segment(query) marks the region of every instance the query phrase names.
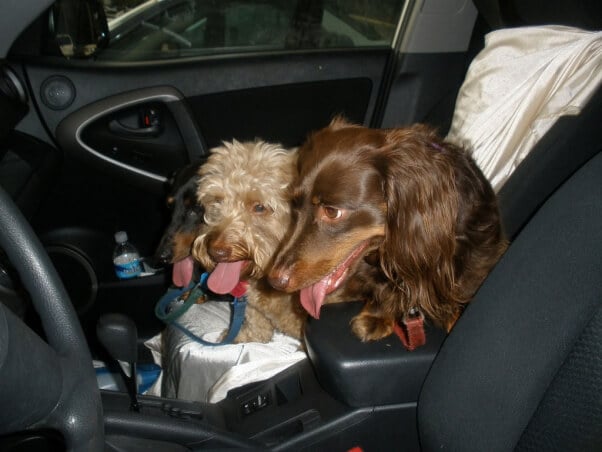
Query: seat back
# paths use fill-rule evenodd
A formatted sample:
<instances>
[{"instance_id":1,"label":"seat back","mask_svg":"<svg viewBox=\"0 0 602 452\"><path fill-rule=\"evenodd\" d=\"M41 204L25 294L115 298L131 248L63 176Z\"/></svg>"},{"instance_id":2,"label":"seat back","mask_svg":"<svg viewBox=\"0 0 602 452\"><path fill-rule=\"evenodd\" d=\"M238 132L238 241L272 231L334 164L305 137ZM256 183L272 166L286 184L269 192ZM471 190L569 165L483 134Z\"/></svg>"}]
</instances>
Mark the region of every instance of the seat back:
<instances>
[{"instance_id":1,"label":"seat back","mask_svg":"<svg viewBox=\"0 0 602 452\"><path fill-rule=\"evenodd\" d=\"M602 149L602 87L601 85L578 116L562 116L533 148L498 192L498 197L504 229L509 238L513 239L524 225L550 195L580 167Z\"/></svg>"},{"instance_id":2,"label":"seat back","mask_svg":"<svg viewBox=\"0 0 602 452\"><path fill-rule=\"evenodd\" d=\"M539 25L554 24L570 26L591 30L600 30L600 23L602 19L602 3L595 0L548 0L544 2L536 0L473 0L474 5L492 29L532 25Z\"/></svg>"},{"instance_id":3,"label":"seat back","mask_svg":"<svg viewBox=\"0 0 602 452\"><path fill-rule=\"evenodd\" d=\"M513 243L486 280L444 343L423 385L418 404L418 420L421 445L424 450L500 451L517 450L556 450L569 451L602 450L602 242L602 108L602 86L596 92L579 115L561 117L538 142L498 192L505 229ZM517 0L474 0L475 7L492 29L527 25L558 24L593 30L602 30L602 2L555 0L548 2Z\"/></svg>"},{"instance_id":4,"label":"seat back","mask_svg":"<svg viewBox=\"0 0 602 452\"><path fill-rule=\"evenodd\" d=\"M544 450L602 450L602 264L602 154L598 153L555 192L519 234L487 279L443 345L426 379L419 399L418 414L421 442L424 450L501 451L517 449Z\"/></svg>"},{"instance_id":5,"label":"seat back","mask_svg":"<svg viewBox=\"0 0 602 452\"><path fill-rule=\"evenodd\" d=\"M593 95L577 116L561 116L528 153L509 178L498 191L500 208L507 236L512 240L541 204L585 162L602 149L602 128L599 121L602 116L602 86L598 86ZM591 31L602 31L602 2L585 0L552 0L544 2L536 0L473 0L481 19L491 31L505 28L538 25L563 25ZM543 103L535 106L530 113L523 112L545 123L553 112L567 114L557 105L561 96L552 101L556 87L541 81L534 88L541 91L540 97L531 100ZM566 85L563 95L570 96L577 87L583 88L585 74L580 75L575 71L573 79L567 78L562 83ZM475 74L477 79L468 89L474 91L473 98L479 98L479 83L486 83L493 87L499 84L492 76L479 73ZM487 54L492 66L491 74L498 73L496 57L507 54L500 50L497 54ZM587 57L595 68L596 58L602 59L600 55L596 56L595 50L588 50ZM510 143L520 143L522 130L514 130L520 136L508 139ZM500 153L501 149L481 148L485 154ZM485 143L502 143L494 137L495 131L491 130L491 139L486 139ZM537 136L540 126L533 124L534 130L525 135ZM533 67L540 67L543 63L535 57ZM521 44L512 42L518 47L515 57L520 56ZM543 109L539 117L531 112ZM575 106L580 102L573 98L571 105ZM526 149L521 147L515 152L525 153ZM557 74L559 84L561 78L568 74ZM474 128L470 121L464 128ZM547 77L552 77L553 64ZM488 124L486 120L482 123L477 121L479 125ZM514 61L505 55L506 61ZM522 93L521 87L517 85L517 90ZM595 88L595 84L590 80L591 86ZM512 117L512 121L517 121L517 117ZM552 105L545 107L547 101ZM494 102L495 106L504 105ZM459 109L460 116L463 110Z\"/></svg>"}]
</instances>

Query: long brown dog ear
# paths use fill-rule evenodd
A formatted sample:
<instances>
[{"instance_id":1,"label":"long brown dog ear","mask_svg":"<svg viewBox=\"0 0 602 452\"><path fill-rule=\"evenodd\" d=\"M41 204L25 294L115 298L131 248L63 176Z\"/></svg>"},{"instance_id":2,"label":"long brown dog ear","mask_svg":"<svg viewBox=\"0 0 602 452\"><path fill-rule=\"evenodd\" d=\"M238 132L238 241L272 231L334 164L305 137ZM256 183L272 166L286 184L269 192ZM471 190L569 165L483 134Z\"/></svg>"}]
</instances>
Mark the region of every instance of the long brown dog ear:
<instances>
[{"instance_id":1,"label":"long brown dog ear","mask_svg":"<svg viewBox=\"0 0 602 452\"><path fill-rule=\"evenodd\" d=\"M381 265L386 275L393 281L403 281L402 286L408 305L403 309L420 308L428 317L437 318L438 303L447 301L448 293L454 286L454 274L455 228L458 211L458 201L454 181L453 167L443 147L443 143L436 138L433 131L421 125L405 129L393 129L386 132L387 145L378 151L384 160L379 163L385 172L384 190L387 207L387 222L384 242L381 249Z\"/></svg>"}]
</instances>

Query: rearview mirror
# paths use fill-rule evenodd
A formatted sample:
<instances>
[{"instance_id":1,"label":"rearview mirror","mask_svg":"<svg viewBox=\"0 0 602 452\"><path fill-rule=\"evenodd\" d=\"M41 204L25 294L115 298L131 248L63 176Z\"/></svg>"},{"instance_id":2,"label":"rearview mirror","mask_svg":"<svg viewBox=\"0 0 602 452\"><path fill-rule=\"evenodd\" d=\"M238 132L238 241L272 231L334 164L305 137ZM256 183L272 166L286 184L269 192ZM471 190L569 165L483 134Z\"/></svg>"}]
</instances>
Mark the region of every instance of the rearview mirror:
<instances>
[{"instance_id":1,"label":"rearview mirror","mask_svg":"<svg viewBox=\"0 0 602 452\"><path fill-rule=\"evenodd\" d=\"M68 58L89 58L108 45L109 35L107 21L103 6L100 0L57 0L54 4L50 16L50 29L56 40L62 54Z\"/></svg>"}]
</instances>

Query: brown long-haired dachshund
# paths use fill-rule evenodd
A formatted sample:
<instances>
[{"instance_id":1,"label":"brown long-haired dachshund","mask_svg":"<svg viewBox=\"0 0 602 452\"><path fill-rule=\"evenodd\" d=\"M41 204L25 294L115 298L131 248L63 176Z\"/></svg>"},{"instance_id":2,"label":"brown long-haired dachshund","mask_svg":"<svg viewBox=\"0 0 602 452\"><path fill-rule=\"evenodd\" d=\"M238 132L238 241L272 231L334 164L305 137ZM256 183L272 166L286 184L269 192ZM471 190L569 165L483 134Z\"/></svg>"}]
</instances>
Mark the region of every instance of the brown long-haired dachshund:
<instances>
[{"instance_id":1,"label":"brown long-haired dachshund","mask_svg":"<svg viewBox=\"0 0 602 452\"><path fill-rule=\"evenodd\" d=\"M341 118L335 118L329 126L311 135L299 151L299 179L294 190L292 227L275 258L268 278L273 287L289 292L300 291L301 304L316 319L324 303L364 299L365 308L351 321L353 332L363 341L376 340L389 335L406 314L416 309L435 325L450 330L469 301L506 248L496 197L490 185L467 151L440 139L432 128L422 125L393 129L372 129L350 124Z\"/></svg>"}]
</instances>

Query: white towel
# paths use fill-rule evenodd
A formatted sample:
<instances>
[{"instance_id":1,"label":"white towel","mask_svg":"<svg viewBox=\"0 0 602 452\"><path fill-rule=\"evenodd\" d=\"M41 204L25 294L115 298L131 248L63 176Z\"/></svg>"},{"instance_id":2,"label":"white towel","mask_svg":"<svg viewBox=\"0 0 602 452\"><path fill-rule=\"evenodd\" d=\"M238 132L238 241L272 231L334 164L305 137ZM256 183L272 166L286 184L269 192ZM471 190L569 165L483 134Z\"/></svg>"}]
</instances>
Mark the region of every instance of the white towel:
<instances>
[{"instance_id":1,"label":"white towel","mask_svg":"<svg viewBox=\"0 0 602 452\"><path fill-rule=\"evenodd\" d=\"M160 377L146 394L214 403L224 399L230 389L250 383L267 379L297 362L308 357L301 349L301 342L291 337L276 332L269 343L250 343L215 346L205 346L191 339L175 327L168 327L160 334L146 341L145 345L151 350L155 363L163 367ZM230 307L227 302L209 302L192 306L177 321L202 339L211 342L217 342L221 333L228 327L230 318Z\"/></svg>"},{"instance_id":2,"label":"white towel","mask_svg":"<svg viewBox=\"0 0 602 452\"><path fill-rule=\"evenodd\" d=\"M472 148L476 161L497 192L534 145L561 116L578 114L602 81L602 32L592 32L564 26L539 26L499 30L489 33L485 40L485 47L472 62L458 96L451 128L447 138L451 141Z\"/></svg>"}]
</instances>

